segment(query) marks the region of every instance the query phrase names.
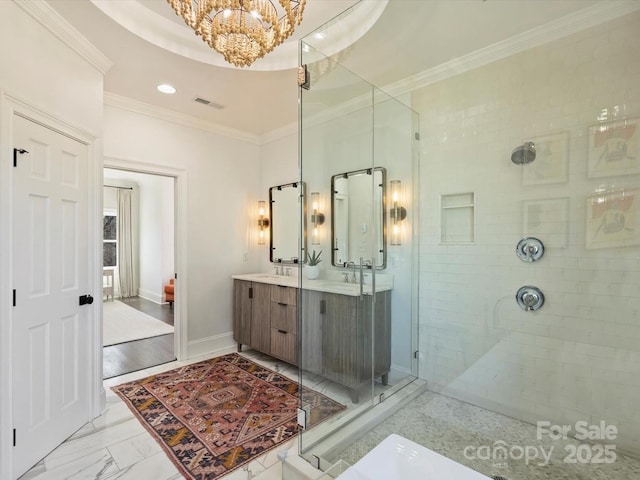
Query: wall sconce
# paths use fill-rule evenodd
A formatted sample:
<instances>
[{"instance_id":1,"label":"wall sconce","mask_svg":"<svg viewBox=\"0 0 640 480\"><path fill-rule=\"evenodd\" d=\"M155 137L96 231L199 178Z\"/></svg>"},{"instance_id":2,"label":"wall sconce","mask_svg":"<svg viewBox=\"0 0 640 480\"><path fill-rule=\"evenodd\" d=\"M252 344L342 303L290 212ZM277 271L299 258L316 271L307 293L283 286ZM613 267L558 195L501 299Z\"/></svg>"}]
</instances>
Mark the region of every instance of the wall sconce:
<instances>
[{"instance_id":1,"label":"wall sconce","mask_svg":"<svg viewBox=\"0 0 640 480\"><path fill-rule=\"evenodd\" d=\"M312 208L311 220L312 226L312 244L316 245L320 244L320 236L319 227L324 223L325 219L325 215L319 211L320 209L320 192L311 192L310 196Z\"/></svg>"},{"instance_id":2,"label":"wall sconce","mask_svg":"<svg viewBox=\"0 0 640 480\"><path fill-rule=\"evenodd\" d=\"M264 245L265 243L266 232L269 226L269 219L265 217L266 209L266 201L258 201L258 215L259 213L258 222L258 226L259 230L258 235L258 245Z\"/></svg>"},{"instance_id":3,"label":"wall sconce","mask_svg":"<svg viewBox=\"0 0 640 480\"><path fill-rule=\"evenodd\" d=\"M402 233L403 229L401 223L406 219L407 213L406 208L401 205L402 197L402 186L400 180L390 180L390 193L392 201L390 212L390 216L392 225L391 232L391 245L402 245Z\"/></svg>"}]
</instances>

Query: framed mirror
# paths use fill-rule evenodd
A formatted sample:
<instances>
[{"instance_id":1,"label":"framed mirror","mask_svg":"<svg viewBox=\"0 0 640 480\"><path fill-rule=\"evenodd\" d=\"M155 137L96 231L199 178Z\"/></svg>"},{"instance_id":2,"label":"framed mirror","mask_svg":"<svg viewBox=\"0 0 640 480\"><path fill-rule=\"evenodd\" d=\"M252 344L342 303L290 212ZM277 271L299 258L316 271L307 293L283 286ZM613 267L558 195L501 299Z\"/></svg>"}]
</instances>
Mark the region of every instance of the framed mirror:
<instances>
[{"instance_id":1,"label":"framed mirror","mask_svg":"<svg viewBox=\"0 0 640 480\"><path fill-rule=\"evenodd\" d=\"M385 202L386 170L382 166L374 168L348 172L332 176L331 180L332 234L332 265L341 267L350 262L359 264L361 256L369 269L374 262L376 269L386 269L386 227Z\"/></svg>"},{"instance_id":2,"label":"framed mirror","mask_svg":"<svg viewBox=\"0 0 640 480\"><path fill-rule=\"evenodd\" d=\"M269 188L270 222L270 261L274 263L304 263L304 257L306 253L306 239L307 235L306 214L306 190L304 182L295 182L276 186ZM300 253L299 238L302 238L302 251ZM301 226L301 216L304 220Z\"/></svg>"}]
</instances>

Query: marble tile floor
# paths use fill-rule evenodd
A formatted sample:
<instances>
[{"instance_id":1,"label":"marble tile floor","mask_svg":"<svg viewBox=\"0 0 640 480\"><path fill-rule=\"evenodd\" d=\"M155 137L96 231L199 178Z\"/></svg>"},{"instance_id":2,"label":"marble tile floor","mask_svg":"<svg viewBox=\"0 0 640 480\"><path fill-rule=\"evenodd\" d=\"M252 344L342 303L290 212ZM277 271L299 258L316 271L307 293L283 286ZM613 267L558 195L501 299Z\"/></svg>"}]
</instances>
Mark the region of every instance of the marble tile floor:
<instances>
[{"instance_id":1,"label":"marble tile floor","mask_svg":"<svg viewBox=\"0 0 640 480\"><path fill-rule=\"evenodd\" d=\"M477 407L473 405L431 392L425 392L342 451L327 460L333 463L342 460L352 465L390 434L397 433L436 452L488 476L499 476L512 480L640 480L640 460L616 452L616 460L609 464L571 463L570 453L584 443L572 439L553 441L545 437L538 439L536 426ZM493 448L499 441L509 449L515 447L530 448L530 459L534 454L534 447L540 458L528 460L513 458L519 456L519 450L513 450L514 455L507 455L506 459L487 459L478 447ZM542 459L542 447L547 454L552 451L548 464ZM588 443L589 453L597 452Z\"/></svg>"}]
</instances>

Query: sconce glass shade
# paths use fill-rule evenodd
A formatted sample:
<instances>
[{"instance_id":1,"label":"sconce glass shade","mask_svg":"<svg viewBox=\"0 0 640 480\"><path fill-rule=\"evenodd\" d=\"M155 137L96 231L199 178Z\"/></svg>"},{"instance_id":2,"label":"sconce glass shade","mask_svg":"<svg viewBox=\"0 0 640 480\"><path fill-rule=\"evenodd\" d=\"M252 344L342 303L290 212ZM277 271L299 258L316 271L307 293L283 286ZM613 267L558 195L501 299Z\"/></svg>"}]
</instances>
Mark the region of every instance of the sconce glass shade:
<instances>
[{"instance_id":1,"label":"sconce glass shade","mask_svg":"<svg viewBox=\"0 0 640 480\"><path fill-rule=\"evenodd\" d=\"M406 218L407 213L406 208L402 206L403 194L401 180L390 180L390 187L391 204L390 213L391 224L390 241L390 245L402 245L403 229L403 222Z\"/></svg>"},{"instance_id":2,"label":"sconce glass shade","mask_svg":"<svg viewBox=\"0 0 640 480\"><path fill-rule=\"evenodd\" d=\"M311 217L312 229L312 245L320 245L320 231L319 227L324 223L325 219L325 215L320 212L321 207L320 202L320 192L311 192L310 197L312 209Z\"/></svg>"},{"instance_id":3,"label":"sconce glass shade","mask_svg":"<svg viewBox=\"0 0 640 480\"><path fill-rule=\"evenodd\" d=\"M267 234L269 224L269 220L266 216L266 201L258 201L258 245L264 245Z\"/></svg>"}]
</instances>

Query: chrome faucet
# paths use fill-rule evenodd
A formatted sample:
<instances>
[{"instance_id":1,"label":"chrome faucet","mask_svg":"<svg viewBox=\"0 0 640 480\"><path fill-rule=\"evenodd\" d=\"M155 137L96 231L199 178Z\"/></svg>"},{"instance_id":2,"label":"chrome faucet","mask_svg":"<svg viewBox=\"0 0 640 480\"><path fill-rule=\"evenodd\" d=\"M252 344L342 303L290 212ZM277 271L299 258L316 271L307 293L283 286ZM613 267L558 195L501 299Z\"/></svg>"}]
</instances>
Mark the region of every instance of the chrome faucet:
<instances>
[{"instance_id":1,"label":"chrome faucet","mask_svg":"<svg viewBox=\"0 0 640 480\"><path fill-rule=\"evenodd\" d=\"M346 262L345 265L346 268L353 267L352 278L351 283L356 283L356 266L355 262L351 261L350 262Z\"/></svg>"}]
</instances>

